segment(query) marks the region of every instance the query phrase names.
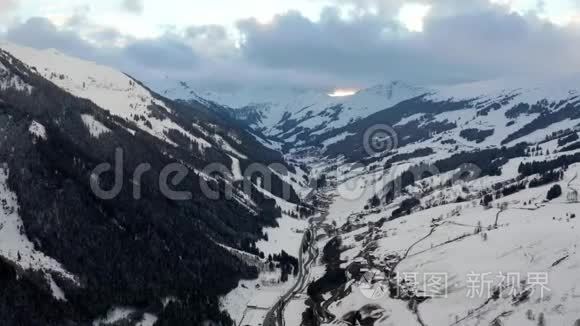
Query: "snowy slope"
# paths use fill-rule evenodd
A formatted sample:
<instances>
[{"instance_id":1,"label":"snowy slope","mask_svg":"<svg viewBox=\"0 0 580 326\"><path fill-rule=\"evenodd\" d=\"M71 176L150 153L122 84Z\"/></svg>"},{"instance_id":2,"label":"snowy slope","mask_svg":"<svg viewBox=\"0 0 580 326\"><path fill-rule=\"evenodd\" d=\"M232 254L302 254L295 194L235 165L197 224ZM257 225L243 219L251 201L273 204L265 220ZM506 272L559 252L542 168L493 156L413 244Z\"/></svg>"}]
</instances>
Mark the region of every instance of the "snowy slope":
<instances>
[{"instance_id":1,"label":"snowy slope","mask_svg":"<svg viewBox=\"0 0 580 326\"><path fill-rule=\"evenodd\" d=\"M175 87L161 92L167 96L176 99L204 99L234 109L242 116L250 112L255 113L259 116L258 121L251 121L251 125L269 135L290 142L294 140L296 135L307 130L314 134L320 134L330 130L336 129L407 99L426 93L425 89L407 85L401 82L396 81L389 84L379 85L362 90L351 96L343 97L332 97L321 91L306 91L291 89L263 89L247 88L231 92L193 91L186 83L182 83Z\"/></svg>"},{"instance_id":2,"label":"snowy slope","mask_svg":"<svg viewBox=\"0 0 580 326\"><path fill-rule=\"evenodd\" d=\"M129 77L113 69L70 57L52 50L40 51L4 43L0 47L0 158L14 173L8 181L8 169L0 169L0 255L2 264L31 274L14 283L16 288L30 281L52 293L66 311L74 310L71 316L54 315L58 325L61 318L110 321L126 317L125 313L135 305L143 326L168 318L157 303L169 294L181 302L176 309L194 311L194 317L218 316L216 292L209 277L217 279L225 272L219 295L236 286L231 280L254 275L253 266L213 243L205 243L206 238L213 237L238 251L247 244L270 255L285 249L296 255L307 221L289 216L299 209L299 199L292 188L287 201L276 196L287 183L301 187L301 196L307 191L307 172L302 168L290 169L294 172L272 171L273 189L243 193L244 169L253 164L284 163L281 155L260 145L234 121L217 115L202 105L190 106L164 99ZM91 170L96 163L112 161L111 153L121 147L131 163L125 166L124 177L132 176L132 163L149 163L151 168L140 182L147 187L142 201L126 202L121 194L109 200L96 197L89 186ZM180 184L196 196L193 200L170 201L158 193L157 173L173 162L185 164L191 172ZM222 190L218 199L209 199L199 192L198 175L209 183L208 188ZM195 282L204 294L195 295L195 303L183 299L189 285ZM80 293L73 294L67 280L76 280L63 266L78 275ZM211 163L223 165L228 171L209 174L203 169ZM222 189L223 185L232 187L231 201ZM274 204L285 211L281 219L275 218L276 208ZM119 279L113 286L105 279L115 274ZM4 293L2 298L21 297L22 293ZM83 309L86 303L99 305L99 309ZM37 297L28 301L17 299L15 304L24 306ZM140 228L146 226L149 239L145 239ZM137 185L137 181L129 180L123 185ZM111 248L123 248L110 256ZM32 277L45 277L44 283ZM218 270L209 275L203 270ZM43 251L58 259L47 258ZM87 214L79 217L77 209ZM138 295L124 295L133 291Z\"/></svg>"},{"instance_id":3,"label":"snowy slope","mask_svg":"<svg viewBox=\"0 0 580 326\"><path fill-rule=\"evenodd\" d=\"M402 82L394 82L361 90L351 96L341 97L331 97L323 92L288 89L265 89L247 88L231 92L195 91L184 82L163 92L171 98L192 99L203 102L210 102L235 114L237 118L245 122L257 131L266 135L270 140L284 143L285 151L298 152L305 149L316 148L323 152L332 145L342 143L349 137L360 139L369 125L384 123L394 127L397 131L411 125L437 134L442 140L459 142L473 148L484 148L503 143L513 143L523 136L530 136L529 140L537 141L554 131L576 127L575 119L561 119L545 126L538 132L526 132L517 138L517 133L547 114L557 114L569 105L578 106L578 77L541 81L519 80L498 80L452 85L421 87L410 86ZM396 110L408 99L418 107L406 115L399 112L386 119L390 111ZM480 141L466 135L483 132ZM423 103L430 103L441 107L435 112ZM526 104L528 109L516 108ZM332 156L338 151L331 151Z\"/></svg>"},{"instance_id":4,"label":"snowy slope","mask_svg":"<svg viewBox=\"0 0 580 326\"><path fill-rule=\"evenodd\" d=\"M435 116L435 120L452 122L457 124L456 130L448 134L448 137L465 143L466 139L460 137L459 133L464 129L494 130L494 134L479 143L466 141L471 145L479 147L493 146L499 144L511 134L537 119L544 113L532 110L524 112L512 118L509 113L515 106L524 104L532 106L537 105L543 106L546 112L556 112L565 108L568 104L577 105L580 87L576 79L571 78L552 81L535 82L531 81L510 83L506 81L492 81L443 87L425 98L431 101L465 101L470 104L463 110L443 113ZM524 140L533 142L542 140L548 135L555 131L576 127L580 121L564 120L548 128L544 128ZM510 84L512 88L505 88ZM487 112L481 115L482 110ZM517 139L510 143L522 140ZM513 85L517 85L516 89Z\"/></svg>"},{"instance_id":5,"label":"snowy slope","mask_svg":"<svg viewBox=\"0 0 580 326\"><path fill-rule=\"evenodd\" d=\"M34 245L28 238L25 233L23 223L19 215L18 197L8 187L7 181L9 176L10 171L4 168L0 168L0 256L19 266L24 270L32 270L56 273L62 277L66 278L75 283L77 283L74 276L65 270L60 263L36 250ZM50 276L48 276L55 298L62 300L66 300L63 293L54 282Z\"/></svg>"},{"instance_id":6,"label":"snowy slope","mask_svg":"<svg viewBox=\"0 0 580 326\"><path fill-rule=\"evenodd\" d=\"M10 43L0 43L0 48L7 51L44 77L75 96L87 99L114 115L133 123L140 129L170 144L176 145L167 135L172 129L182 133L202 149L211 145L208 141L195 136L180 126L170 118L171 111L163 101L157 99L146 89L136 81L121 72L109 67L67 56L53 49L45 50L38 50L20 46ZM18 84L17 80L11 82Z\"/></svg>"},{"instance_id":7,"label":"snowy slope","mask_svg":"<svg viewBox=\"0 0 580 326\"><path fill-rule=\"evenodd\" d=\"M580 257L577 252L580 240L577 230L579 220L572 215L580 213L580 205L563 197L547 202L544 198L551 184L537 188L530 188L501 199L491 208L484 208L477 202L454 203L418 211L410 215L377 226L366 224L388 214L389 210L359 218L355 215L341 214L348 220L338 232L343 246L341 257L344 267L361 263L368 268L388 269L394 256L402 258L395 268L399 278L407 280L415 294L427 295L431 298L419 304L416 312L409 308L408 299L385 296L370 298L355 279L345 285L349 290L329 301L328 309L336 318L331 324L335 324L354 311L362 312L366 306L374 306L377 319L373 325L491 325L498 318L503 325L537 325L540 318L545 319L546 325L572 325L579 318L578 297ZM569 167L561 183L562 188L580 172L580 164ZM445 276L445 282L438 287L428 282L433 275ZM499 292L497 299L490 299L497 288ZM440 290L440 296L434 295L434 289ZM497 217L498 227L493 227ZM338 203L346 199L337 198Z\"/></svg>"},{"instance_id":8,"label":"snowy slope","mask_svg":"<svg viewBox=\"0 0 580 326\"><path fill-rule=\"evenodd\" d=\"M134 136L138 131L151 135L169 146L193 149L197 147L198 151L192 151L200 160L204 160L206 155L215 158L215 151L230 157L232 162L225 164L237 180L241 175L239 160L255 160L264 161L262 155L270 155L266 161L271 160L272 156L266 148L262 148L249 137L244 138L245 130L233 125L235 121L224 121L230 124L218 125L215 121L222 122L218 116L196 115L196 108L183 108L172 102L153 93L138 81L115 69L66 55L53 49L39 50L21 46L11 43L0 42L0 55L4 55L4 50L19 60L34 73L38 74L67 92L76 97L89 100L116 118L122 119L125 123L119 125L118 120L112 120ZM18 75L14 74L6 67L0 64L0 89L13 89L30 92L32 87L24 83ZM82 114L81 118L88 132L95 138L99 138L111 132L110 128L106 126L93 114ZM252 157L243 151L248 149L252 151ZM179 110L190 110L191 112L176 112ZM9 60L13 60L11 56L5 55ZM213 153L206 153L210 147Z\"/></svg>"},{"instance_id":9,"label":"snowy slope","mask_svg":"<svg viewBox=\"0 0 580 326\"><path fill-rule=\"evenodd\" d=\"M399 169L375 170L368 166L343 167L338 171L327 169L328 176L337 187L328 190L333 199L326 218L317 227L325 232L316 244L319 251L324 251L331 238L341 238L340 267L345 271L347 282L333 284L322 296L318 314L322 325L355 325L354 318L363 325L514 325L544 325L575 325L579 317L578 298L580 256L576 253L580 240L577 230L580 204L566 196L577 191L580 164L571 165L565 172L561 181L555 182L565 190L561 197L547 202L546 194L555 183L533 188L527 187L513 194L495 199L490 207L480 205L481 194L490 193L499 184L506 185L516 180L527 183L538 175L518 179L518 166L523 162L542 162L579 151L560 153L557 141L550 141L541 145L543 153L511 159L503 167L501 175L478 178L471 181L447 185L450 173L442 173L424 180L406 190L420 200L421 207L406 216L389 220L392 213L407 195L373 209L362 208L373 194L381 191L383 186L412 165L427 161L433 162L454 154L441 149L427 158L416 158L399 164ZM294 312L285 314L286 325L300 325L302 313L309 310L307 291L303 291L286 307ZM369 286L362 278L365 271L374 271L381 275L372 282L380 283L391 270L396 273L397 295L389 296L387 282L384 288ZM310 285L323 278L328 261L319 259L311 269ZM445 276L445 285L438 286L430 277ZM428 296L424 301L413 303L412 296ZM459 194L470 200L454 203ZM329 168L336 162L326 162Z\"/></svg>"},{"instance_id":10,"label":"snowy slope","mask_svg":"<svg viewBox=\"0 0 580 326\"><path fill-rule=\"evenodd\" d=\"M341 157L301 156L296 159L308 163L314 176L323 173L334 187L328 193L333 199L325 219L317 227L325 233L316 244L321 252L333 237L341 238L340 265L349 281L332 284L322 295L323 300L315 308L321 325L576 325L580 316L578 308L579 286L577 249L580 241L577 231L580 206L574 198L580 165L560 165L564 172L562 180L535 187L530 184L542 175L524 176L518 170L522 163L551 161L580 152L577 140L580 120L576 83L572 79L517 88L503 88L497 83L441 88L406 106L396 105L336 134L336 153L347 155L352 148L360 147L364 127L387 122L394 127L398 143L387 151L364 155L356 164ZM469 181L455 180L458 170L435 172L434 176L426 177L403 189L390 201L384 200L389 184L410 169L427 163L448 162L453 157L480 164L480 172L493 163L500 166L501 173L481 176ZM404 296L388 296L388 288L381 289L387 294L372 298L368 294L377 295L376 289L361 281L360 271L396 272L397 288ZM287 325L299 325L302 321L301 313L312 314L312 296L304 290L286 307L294 312L285 316ZM445 296L440 297L426 291L433 284L422 277L442 273L446 278ZM330 266L327 261L318 260L312 268L309 285L323 280ZM397 218L392 217L396 209L408 198L418 198L418 207ZM527 142L524 152L503 159L501 147L518 148L520 142ZM463 130L493 130L489 135L470 139ZM563 189L563 195L553 200L546 200L547 192L556 185ZM493 150L496 156L478 162L477 155L487 150ZM489 208L480 203L486 194L492 194L493 201ZM518 184L525 186L504 197L502 191ZM444 130L420 133L432 129L434 124L450 124ZM376 194L381 202L377 207L369 207L370 200ZM411 155L425 149L433 150L421 155ZM472 279L484 277L482 285ZM348 137L356 138L358 142L348 143ZM461 157L461 152L473 154Z\"/></svg>"},{"instance_id":11,"label":"snowy slope","mask_svg":"<svg viewBox=\"0 0 580 326\"><path fill-rule=\"evenodd\" d=\"M23 81L19 76L12 74L10 70L2 64L0 62L0 90L12 89L16 89L22 91L26 91L30 92L32 88Z\"/></svg>"},{"instance_id":12,"label":"snowy slope","mask_svg":"<svg viewBox=\"0 0 580 326\"><path fill-rule=\"evenodd\" d=\"M565 199L578 185L579 164L558 167L557 172L564 171L564 179L537 187L528 186L541 175L523 176L517 171L521 163L547 161L580 152L580 143L558 144L565 137L578 134L580 119L579 83L575 78L540 83L525 81L495 81L422 88L395 82L362 90L351 96L338 98L316 91L250 88L230 93L193 90L184 82L160 93L174 99L189 99L230 112L269 140L259 140L262 144L285 152L296 168L296 172L284 174L274 171L275 176L295 187L301 198L308 198L313 186L308 183L324 173L332 186L320 190L333 198L327 211L310 219L318 227L317 250L321 253L334 236L341 239L339 268L348 270L349 280L322 294L325 315L321 324L347 323L353 315L378 320L373 325L488 325L497 321L513 325L537 324L541 318L552 324L572 325L578 317L579 258L576 253L580 238L577 234L577 218L570 217L580 212L579 203ZM93 102L111 114L128 122L132 129L151 135L169 145L179 146L168 134L177 132L207 151L219 148L231 173L227 180L231 185L242 180L250 154L241 150L239 137L216 133L220 126L180 124L170 102L159 97L129 77L110 68L68 57L53 50L39 51L3 43L2 48L15 55L41 75L73 95ZM240 280L237 288L221 298L222 307L228 310L237 322L250 320L257 325L295 281L313 284L328 272L328 262L316 257L307 276L301 280L291 278L288 283L278 283L279 273L263 272L257 280ZM355 270L360 267L401 274L445 272L451 282L446 298L429 297L420 302L413 302L426 282L404 286L407 297L388 297L378 301L367 297ZM26 237L18 236L22 223L17 213L16 195L10 192L0 173L0 198L4 204L0 242L1 255L17 261L25 268L47 270L66 274L59 264L38 252ZM282 199L259 187L256 191L284 210L277 226L260 229L267 238L255 241L256 248L267 255L284 251L298 257L308 221L290 217L299 206ZM488 273L515 272L528 279L531 272L548 272L551 279L549 298L527 293L527 284L518 283L517 293L510 293L495 278L489 286L499 287L500 293L491 300L489 295L465 300L469 293L467 279L473 272ZM404 187L389 200L390 184L411 168L455 158L460 153L474 154L465 163L479 162L481 171L497 163L500 171L468 181L454 181L460 169L443 170ZM363 136L370 127L381 124L392 125L398 145L382 152L364 153ZM79 120L91 138L101 141L116 131L93 114L82 114ZM285 315L293 321L287 325L298 325L303 311L309 309L305 285L294 295ZM32 92L31 88L4 66L0 66L0 88ZM512 149L525 140L525 150L514 157L499 151L482 163L476 156L487 150ZM47 141L47 128L34 120L27 129L37 142ZM234 200L256 216L258 208L248 195L236 190ZM552 201L545 200L547 191L556 184L562 187L564 195ZM393 214L405 201L416 198L417 205L400 216ZM524 182L526 187L504 197L501 189ZM495 195L491 207L480 204L489 193ZM56 287L53 292L58 299L67 299ZM370 203L376 195L379 203L370 208Z\"/></svg>"}]
</instances>

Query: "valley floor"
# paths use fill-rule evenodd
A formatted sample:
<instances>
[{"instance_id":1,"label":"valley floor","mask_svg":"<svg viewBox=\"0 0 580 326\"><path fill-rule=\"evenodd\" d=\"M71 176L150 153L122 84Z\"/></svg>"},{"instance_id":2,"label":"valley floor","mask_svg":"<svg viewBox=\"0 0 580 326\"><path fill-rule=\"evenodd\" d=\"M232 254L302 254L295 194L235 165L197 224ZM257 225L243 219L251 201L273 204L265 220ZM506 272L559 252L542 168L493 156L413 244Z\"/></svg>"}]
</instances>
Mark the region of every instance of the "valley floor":
<instances>
[{"instance_id":1,"label":"valley floor","mask_svg":"<svg viewBox=\"0 0 580 326\"><path fill-rule=\"evenodd\" d=\"M484 207L477 201L447 204L416 212L392 221L385 221L394 208L386 207L379 211L363 211L313 220L311 231L317 235L301 261L303 267L291 287L261 315L266 319L261 325L273 326L326 325L353 325L357 322L366 325L577 325L580 315L580 257L577 250L580 243L579 223L580 203L568 201L565 195L551 201L544 200L551 184L542 187L530 188L497 200L492 207ZM308 287L328 273L329 265L323 253L332 239L340 239L340 266L347 277L346 281L335 284L321 293L322 302L315 302L308 294ZM580 165L570 166L561 184L562 188L575 187L573 181L580 170ZM347 204L333 189L328 195L333 196L330 211ZM304 321L303 313L308 311L316 317L316 323ZM261 320L256 323L243 323L243 325L260 325Z\"/></svg>"}]
</instances>

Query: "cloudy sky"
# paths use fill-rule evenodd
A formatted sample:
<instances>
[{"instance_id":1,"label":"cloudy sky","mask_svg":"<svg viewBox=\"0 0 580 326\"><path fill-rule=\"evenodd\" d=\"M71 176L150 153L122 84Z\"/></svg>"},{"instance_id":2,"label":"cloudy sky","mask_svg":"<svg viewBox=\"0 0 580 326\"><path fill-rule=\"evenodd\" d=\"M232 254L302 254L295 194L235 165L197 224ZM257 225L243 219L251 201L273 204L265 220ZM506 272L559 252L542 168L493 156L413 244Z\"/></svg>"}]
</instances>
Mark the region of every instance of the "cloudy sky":
<instances>
[{"instance_id":1,"label":"cloudy sky","mask_svg":"<svg viewBox=\"0 0 580 326\"><path fill-rule=\"evenodd\" d=\"M56 48L65 53L117 67L157 87L169 81L184 80L199 89L231 88L246 85L267 85L330 89L337 88L357 88L395 79L425 85L514 77L542 78L547 75L580 73L580 0L210 0L99 0L0 0L0 38L36 48Z\"/></svg>"}]
</instances>

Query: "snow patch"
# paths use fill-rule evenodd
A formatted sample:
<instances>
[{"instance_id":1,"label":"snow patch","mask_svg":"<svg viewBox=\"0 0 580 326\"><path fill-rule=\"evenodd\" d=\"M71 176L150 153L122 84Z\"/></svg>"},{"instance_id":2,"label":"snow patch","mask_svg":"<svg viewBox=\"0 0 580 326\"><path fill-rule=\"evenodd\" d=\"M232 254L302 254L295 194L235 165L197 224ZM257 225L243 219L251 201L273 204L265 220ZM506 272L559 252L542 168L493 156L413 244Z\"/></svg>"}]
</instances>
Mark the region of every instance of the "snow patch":
<instances>
[{"instance_id":1,"label":"snow patch","mask_svg":"<svg viewBox=\"0 0 580 326\"><path fill-rule=\"evenodd\" d=\"M14 89L20 91L24 91L30 94L33 88L29 85L24 82L19 76L13 74L7 67L0 63L0 90ZM0 51L0 55L2 54Z\"/></svg>"},{"instance_id":2,"label":"snow patch","mask_svg":"<svg viewBox=\"0 0 580 326\"><path fill-rule=\"evenodd\" d=\"M323 146L327 147L335 143L342 141L348 137L356 134L355 133L345 132L344 132L332 137L327 139L322 142Z\"/></svg>"},{"instance_id":3,"label":"snow patch","mask_svg":"<svg viewBox=\"0 0 580 326\"><path fill-rule=\"evenodd\" d=\"M93 326L98 326L112 324L123 320L129 318L131 314L135 313L135 309L123 307L116 307L118 308L111 309L104 318L93 321Z\"/></svg>"},{"instance_id":4,"label":"snow patch","mask_svg":"<svg viewBox=\"0 0 580 326\"><path fill-rule=\"evenodd\" d=\"M233 177L234 180L241 180L243 179L243 175L241 170L240 163L239 159L232 156L228 156L230 157L232 161L232 165L231 170Z\"/></svg>"},{"instance_id":5,"label":"snow patch","mask_svg":"<svg viewBox=\"0 0 580 326\"><path fill-rule=\"evenodd\" d=\"M89 132L93 137L98 138L102 135L110 132L112 131L99 121L95 119L92 115L87 114L83 114L82 113L81 118L86 127L88 128Z\"/></svg>"},{"instance_id":6,"label":"snow patch","mask_svg":"<svg viewBox=\"0 0 580 326\"><path fill-rule=\"evenodd\" d=\"M305 230L308 228L308 223L306 220L302 220L288 216L289 215L283 213L283 216L277 220L279 226L274 228L265 228L264 231L268 236L268 240L261 240L256 243L256 247L267 256L270 254L279 254L283 250L295 257L299 257L299 252L300 244L303 238Z\"/></svg>"},{"instance_id":7,"label":"snow patch","mask_svg":"<svg viewBox=\"0 0 580 326\"><path fill-rule=\"evenodd\" d=\"M142 320L135 326L152 326L157 322L158 318L158 317L154 315L149 313L145 313L142 318Z\"/></svg>"},{"instance_id":8,"label":"snow patch","mask_svg":"<svg viewBox=\"0 0 580 326\"><path fill-rule=\"evenodd\" d=\"M29 128L29 132L33 135L41 139L46 140L47 140L47 133L45 127L41 124L35 121L33 121L30 126Z\"/></svg>"}]
</instances>

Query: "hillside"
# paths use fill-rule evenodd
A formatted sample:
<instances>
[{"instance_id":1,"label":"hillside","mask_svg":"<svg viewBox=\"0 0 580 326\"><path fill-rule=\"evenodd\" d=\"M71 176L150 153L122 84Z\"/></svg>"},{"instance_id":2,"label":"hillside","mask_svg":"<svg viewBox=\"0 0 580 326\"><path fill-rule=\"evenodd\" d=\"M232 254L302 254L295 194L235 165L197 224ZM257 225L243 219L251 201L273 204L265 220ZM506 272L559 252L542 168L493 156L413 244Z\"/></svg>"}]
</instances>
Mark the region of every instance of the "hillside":
<instances>
[{"instance_id":1,"label":"hillside","mask_svg":"<svg viewBox=\"0 0 580 326\"><path fill-rule=\"evenodd\" d=\"M283 151L287 159L311 166L311 179L324 180L314 195L322 212L309 220L308 233L317 237L300 245L303 255L295 287L251 293L259 298L278 297L276 304L262 304L266 311L253 310L251 301L240 321L252 325L333 325L575 325L580 317L577 307L577 247L580 240L575 229L579 211L577 181L580 159L578 140L580 114L577 83L573 79L518 83L501 81L428 88L390 102L383 95L364 111L354 104L370 94L368 89L347 98L331 99L323 95L295 94L291 101L282 95L257 111L269 113L273 118L248 124ZM239 114L254 100L228 101L228 97L209 93L215 107ZM337 109L337 116L324 118L314 113ZM343 119L349 111L357 112L355 119Z\"/></svg>"},{"instance_id":2,"label":"hillside","mask_svg":"<svg viewBox=\"0 0 580 326\"><path fill-rule=\"evenodd\" d=\"M70 57L53 50L39 51L10 44L2 44L0 52L0 225L0 268L5 289L0 297L0 314L6 324L49 325L84 325L126 311L125 317L136 322L149 320L161 325L198 324L208 321L231 323L227 314L220 311L217 298L234 288L239 279L257 277L257 268L233 253L229 247L257 254L256 243L265 239L265 227L276 227L283 212L278 203L285 199L286 209L298 210L299 197L288 182L303 171L285 163L280 154L265 147L235 121L226 119L199 103L176 103L150 91L138 81L113 69ZM244 175L248 167L258 163L265 168ZM105 166L105 172L97 176L95 168ZM269 184L262 184L263 172L269 177ZM163 177L170 183L166 189L163 185ZM208 198L208 190L216 198Z\"/></svg>"},{"instance_id":3,"label":"hillside","mask_svg":"<svg viewBox=\"0 0 580 326\"><path fill-rule=\"evenodd\" d=\"M338 98L314 91L247 89L232 93L196 91L183 82L158 94L124 73L51 50L40 51L4 43L0 55L0 280L8 290L0 296L0 313L8 324L69 325L201 325L208 323L263 325L330 325L339 323L367 325L502 325L573 324L578 320L576 236L580 150L580 104L575 79L519 84L502 81L435 87L417 87L395 82L364 89L351 96Z\"/></svg>"}]
</instances>

